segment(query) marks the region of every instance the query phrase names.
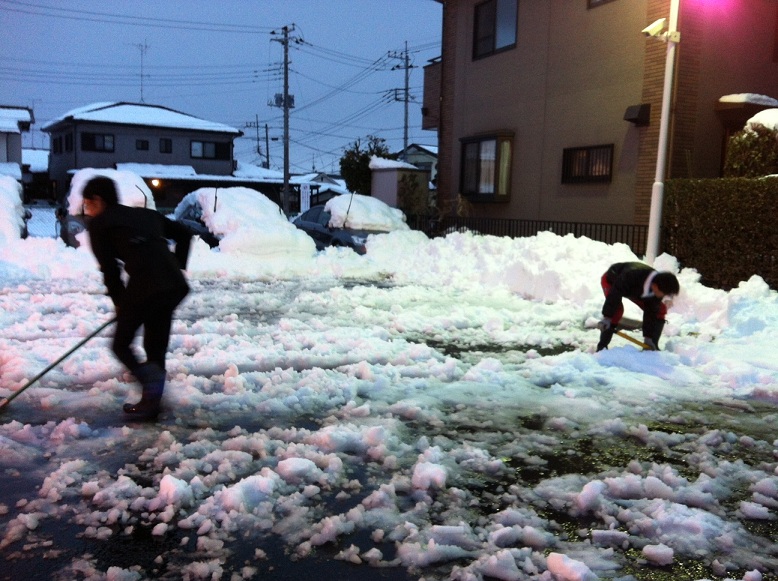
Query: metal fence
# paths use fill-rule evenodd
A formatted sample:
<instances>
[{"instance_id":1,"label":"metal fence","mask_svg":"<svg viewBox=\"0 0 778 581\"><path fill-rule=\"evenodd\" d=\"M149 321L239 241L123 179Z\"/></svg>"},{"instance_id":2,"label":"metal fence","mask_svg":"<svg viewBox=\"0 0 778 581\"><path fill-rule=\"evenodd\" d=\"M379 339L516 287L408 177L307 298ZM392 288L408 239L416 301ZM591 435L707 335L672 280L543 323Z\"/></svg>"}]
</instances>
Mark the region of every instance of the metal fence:
<instances>
[{"instance_id":1,"label":"metal fence","mask_svg":"<svg viewBox=\"0 0 778 581\"><path fill-rule=\"evenodd\" d=\"M480 234L516 238L533 236L540 232L549 231L561 236L572 234L577 237L584 237L609 244L620 243L627 244L636 255L644 255L646 248L648 227L644 225L594 223L496 218L478 218L472 217L411 215L407 217L409 227L423 232L430 237L442 236L455 231L463 232L468 231Z\"/></svg>"}]
</instances>

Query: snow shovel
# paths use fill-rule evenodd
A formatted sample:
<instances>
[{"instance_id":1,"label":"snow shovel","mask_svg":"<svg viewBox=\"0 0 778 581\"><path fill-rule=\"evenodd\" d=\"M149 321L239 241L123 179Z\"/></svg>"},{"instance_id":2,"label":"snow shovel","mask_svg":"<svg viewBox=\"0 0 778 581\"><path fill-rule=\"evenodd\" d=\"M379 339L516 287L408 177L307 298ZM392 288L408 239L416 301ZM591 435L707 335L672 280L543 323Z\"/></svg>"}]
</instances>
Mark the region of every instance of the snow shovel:
<instances>
[{"instance_id":1,"label":"snow shovel","mask_svg":"<svg viewBox=\"0 0 778 581\"><path fill-rule=\"evenodd\" d=\"M655 350L650 347L650 346L643 342L636 339L630 335L625 332L620 330L616 330L615 333L625 339L641 347L644 350L651 351Z\"/></svg>"},{"instance_id":2,"label":"snow shovel","mask_svg":"<svg viewBox=\"0 0 778 581\"><path fill-rule=\"evenodd\" d=\"M117 320L114 317L101 325L99 328L83 339L71 349L47 367L22 387L11 395L0 402L0 411L4 410L14 399L64 360L107 327Z\"/></svg>"}]
</instances>

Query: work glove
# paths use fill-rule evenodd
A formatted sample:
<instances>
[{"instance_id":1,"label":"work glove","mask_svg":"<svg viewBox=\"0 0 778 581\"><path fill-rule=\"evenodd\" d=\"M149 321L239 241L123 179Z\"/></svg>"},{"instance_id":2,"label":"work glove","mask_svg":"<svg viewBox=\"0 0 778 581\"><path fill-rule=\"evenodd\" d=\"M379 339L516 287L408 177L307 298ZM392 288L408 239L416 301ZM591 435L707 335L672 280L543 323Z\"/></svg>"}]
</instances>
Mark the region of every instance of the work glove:
<instances>
[{"instance_id":1,"label":"work glove","mask_svg":"<svg viewBox=\"0 0 778 581\"><path fill-rule=\"evenodd\" d=\"M597 328L601 331L606 331L610 329L611 329L611 318L605 316L602 320L597 323Z\"/></svg>"},{"instance_id":2,"label":"work glove","mask_svg":"<svg viewBox=\"0 0 778 581\"><path fill-rule=\"evenodd\" d=\"M644 336L643 341L646 346L646 350L654 351L658 351L659 349L653 339Z\"/></svg>"}]
</instances>

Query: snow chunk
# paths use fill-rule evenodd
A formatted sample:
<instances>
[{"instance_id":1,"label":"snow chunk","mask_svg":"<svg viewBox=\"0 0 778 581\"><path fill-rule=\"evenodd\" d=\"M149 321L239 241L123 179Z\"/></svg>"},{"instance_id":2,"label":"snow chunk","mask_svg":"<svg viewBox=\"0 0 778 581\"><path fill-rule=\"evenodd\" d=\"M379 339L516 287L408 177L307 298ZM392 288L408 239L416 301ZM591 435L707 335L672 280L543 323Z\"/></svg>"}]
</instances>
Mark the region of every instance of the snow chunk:
<instances>
[{"instance_id":1,"label":"snow chunk","mask_svg":"<svg viewBox=\"0 0 778 581\"><path fill-rule=\"evenodd\" d=\"M651 564L663 566L673 564L674 554L673 549L663 544L659 544L657 545L646 545L641 552Z\"/></svg>"},{"instance_id":2,"label":"snow chunk","mask_svg":"<svg viewBox=\"0 0 778 581\"><path fill-rule=\"evenodd\" d=\"M554 576L557 581L595 581L598 577L583 563L561 554L551 552L547 558L547 565L548 569Z\"/></svg>"}]
</instances>

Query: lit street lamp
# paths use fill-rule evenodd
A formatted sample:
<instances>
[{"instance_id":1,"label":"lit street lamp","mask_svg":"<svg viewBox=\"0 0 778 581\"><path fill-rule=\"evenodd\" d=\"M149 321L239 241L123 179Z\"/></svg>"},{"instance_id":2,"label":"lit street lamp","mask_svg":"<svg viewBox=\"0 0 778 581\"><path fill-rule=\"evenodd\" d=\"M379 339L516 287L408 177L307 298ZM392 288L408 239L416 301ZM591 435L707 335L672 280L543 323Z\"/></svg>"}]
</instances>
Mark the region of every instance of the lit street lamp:
<instances>
[{"instance_id":1,"label":"lit street lamp","mask_svg":"<svg viewBox=\"0 0 778 581\"><path fill-rule=\"evenodd\" d=\"M670 109L674 73L675 49L680 39L680 34L677 30L677 26L680 0L671 0L670 17L667 32L662 32L664 26L662 20L656 22L642 31L646 36L653 37L667 42L667 49L658 146L655 179L652 189L646 253L646 260L649 264L653 264L658 252L661 228L664 185L669 137Z\"/></svg>"}]
</instances>

